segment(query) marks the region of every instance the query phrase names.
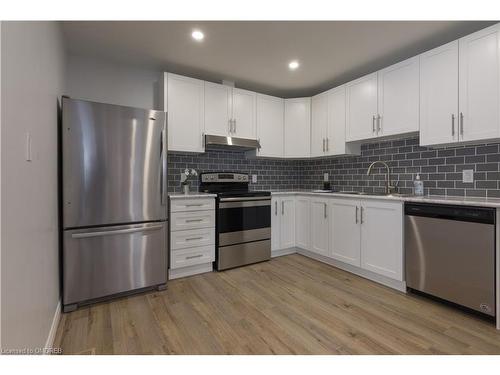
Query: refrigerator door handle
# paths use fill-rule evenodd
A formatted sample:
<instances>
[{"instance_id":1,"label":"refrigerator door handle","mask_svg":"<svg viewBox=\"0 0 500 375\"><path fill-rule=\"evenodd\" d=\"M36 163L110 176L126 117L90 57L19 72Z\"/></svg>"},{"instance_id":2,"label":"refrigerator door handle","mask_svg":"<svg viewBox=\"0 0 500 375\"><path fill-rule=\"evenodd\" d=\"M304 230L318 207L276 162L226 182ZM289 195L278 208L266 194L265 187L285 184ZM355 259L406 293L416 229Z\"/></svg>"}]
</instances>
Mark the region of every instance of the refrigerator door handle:
<instances>
[{"instance_id":1,"label":"refrigerator door handle","mask_svg":"<svg viewBox=\"0 0 500 375\"><path fill-rule=\"evenodd\" d=\"M166 179L167 175L167 168L166 141L166 131L165 129L166 125L164 125L161 134L161 173L160 177L161 181L161 204L164 205L166 204L166 187L167 183Z\"/></svg>"},{"instance_id":2,"label":"refrigerator door handle","mask_svg":"<svg viewBox=\"0 0 500 375\"><path fill-rule=\"evenodd\" d=\"M72 234L72 238L78 239L83 238L98 237L111 235L124 234L132 233L136 232L149 231L162 229L165 227L162 225L156 225L154 226L140 227L124 229L113 230L105 231L90 232L80 233L76 233Z\"/></svg>"}]
</instances>

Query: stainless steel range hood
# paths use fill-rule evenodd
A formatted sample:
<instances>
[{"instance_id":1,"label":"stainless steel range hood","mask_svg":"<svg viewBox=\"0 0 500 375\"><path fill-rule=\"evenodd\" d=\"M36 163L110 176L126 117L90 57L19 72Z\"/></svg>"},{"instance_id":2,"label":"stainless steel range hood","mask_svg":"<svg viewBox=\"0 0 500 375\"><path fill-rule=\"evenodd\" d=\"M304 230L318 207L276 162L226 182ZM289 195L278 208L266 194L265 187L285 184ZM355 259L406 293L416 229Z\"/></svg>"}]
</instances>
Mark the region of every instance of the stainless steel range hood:
<instances>
[{"instance_id":1,"label":"stainless steel range hood","mask_svg":"<svg viewBox=\"0 0 500 375\"><path fill-rule=\"evenodd\" d=\"M258 140L252 139L234 137L230 137L214 135L205 135L205 150L224 150L243 151L247 151L256 150L260 148L260 144Z\"/></svg>"}]
</instances>

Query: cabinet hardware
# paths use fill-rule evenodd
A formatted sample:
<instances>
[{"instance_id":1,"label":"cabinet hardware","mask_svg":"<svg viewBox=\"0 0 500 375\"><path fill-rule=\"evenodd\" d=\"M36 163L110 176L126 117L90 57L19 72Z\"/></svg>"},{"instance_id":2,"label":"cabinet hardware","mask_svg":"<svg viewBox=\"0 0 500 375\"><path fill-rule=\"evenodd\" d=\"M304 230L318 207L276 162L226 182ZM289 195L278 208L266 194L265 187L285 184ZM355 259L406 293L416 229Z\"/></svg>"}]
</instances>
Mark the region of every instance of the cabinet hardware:
<instances>
[{"instance_id":1,"label":"cabinet hardware","mask_svg":"<svg viewBox=\"0 0 500 375\"><path fill-rule=\"evenodd\" d=\"M360 211L360 223L362 224L364 223L363 218L363 214L364 210L363 206L361 206Z\"/></svg>"},{"instance_id":2,"label":"cabinet hardware","mask_svg":"<svg viewBox=\"0 0 500 375\"><path fill-rule=\"evenodd\" d=\"M281 202L281 207L282 215L284 215L284 201Z\"/></svg>"},{"instance_id":3,"label":"cabinet hardware","mask_svg":"<svg viewBox=\"0 0 500 375\"><path fill-rule=\"evenodd\" d=\"M278 213L277 209L278 211L277 205L277 201L275 201L275 215L276 217Z\"/></svg>"},{"instance_id":4,"label":"cabinet hardware","mask_svg":"<svg viewBox=\"0 0 500 375\"><path fill-rule=\"evenodd\" d=\"M193 222L200 222L204 220L202 219L186 219L187 224L188 223Z\"/></svg>"},{"instance_id":5,"label":"cabinet hardware","mask_svg":"<svg viewBox=\"0 0 500 375\"><path fill-rule=\"evenodd\" d=\"M192 238L188 238L184 239L187 241L200 240L204 238L202 237L190 237Z\"/></svg>"},{"instance_id":6,"label":"cabinet hardware","mask_svg":"<svg viewBox=\"0 0 500 375\"><path fill-rule=\"evenodd\" d=\"M186 204L185 207L196 207L203 206L203 204Z\"/></svg>"},{"instance_id":7,"label":"cabinet hardware","mask_svg":"<svg viewBox=\"0 0 500 375\"><path fill-rule=\"evenodd\" d=\"M326 150L328 153L329 149L329 138L326 138Z\"/></svg>"},{"instance_id":8,"label":"cabinet hardware","mask_svg":"<svg viewBox=\"0 0 500 375\"><path fill-rule=\"evenodd\" d=\"M464 122L464 116L462 112L460 112L460 133L462 137L463 140L463 136Z\"/></svg>"},{"instance_id":9,"label":"cabinet hardware","mask_svg":"<svg viewBox=\"0 0 500 375\"><path fill-rule=\"evenodd\" d=\"M358 221L358 209L359 209L357 205L355 208L355 222L357 225Z\"/></svg>"},{"instance_id":10,"label":"cabinet hardware","mask_svg":"<svg viewBox=\"0 0 500 375\"><path fill-rule=\"evenodd\" d=\"M378 113L377 118L377 135L381 130L381 117Z\"/></svg>"},{"instance_id":11,"label":"cabinet hardware","mask_svg":"<svg viewBox=\"0 0 500 375\"><path fill-rule=\"evenodd\" d=\"M203 254L198 254L200 255L187 256L186 259L190 259L199 258L203 256Z\"/></svg>"},{"instance_id":12,"label":"cabinet hardware","mask_svg":"<svg viewBox=\"0 0 500 375\"><path fill-rule=\"evenodd\" d=\"M232 119L229 119L228 122L228 133L231 134L232 130Z\"/></svg>"},{"instance_id":13,"label":"cabinet hardware","mask_svg":"<svg viewBox=\"0 0 500 375\"><path fill-rule=\"evenodd\" d=\"M376 117L377 116L373 115L372 120L372 132L375 133L376 131L375 123L376 119Z\"/></svg>"},{"instance_id":14,"label":"cabinet hardware","mask_svg":"<svg viewBox=\"0 0 500 375\"><path fill-rule=\"evenodd\" d=\"M455 116L453 113L451 116L451 124L452 136L456 135L455 134Z\"/></svg>"},{"instance_id":15,"label":"cabinet hardware","mask_svg":"<svg viewBox=\"0 0 500 375\"><path fill-rule=\"evenodd\" d=\"M324 203L324 217L326 220L327 216L327 205L328 204Z\"/></svg>"},{"instance_id":16,"label":"cabinet hardware","mask_svg":"<svg viewBox=\"0 0 500 375\"><path fill-rule=\"evenodd\" d=\"M322 147L324 153L325 151L325 138L323 138L322 141Z\"/></svg>"}]
</instances>

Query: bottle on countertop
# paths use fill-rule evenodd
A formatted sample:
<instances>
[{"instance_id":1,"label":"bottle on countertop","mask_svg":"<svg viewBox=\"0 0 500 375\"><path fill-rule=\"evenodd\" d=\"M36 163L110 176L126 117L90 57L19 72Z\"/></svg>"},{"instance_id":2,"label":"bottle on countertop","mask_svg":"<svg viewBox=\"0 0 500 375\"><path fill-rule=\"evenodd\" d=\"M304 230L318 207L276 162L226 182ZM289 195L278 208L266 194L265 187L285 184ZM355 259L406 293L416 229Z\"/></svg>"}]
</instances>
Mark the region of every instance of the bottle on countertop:
<instances>
[{"instance_id":1,"label":"bottle on countertop","mask_svg":"<svg viewBox=\"0 0 500 375\"><path fill-rule=\"evenodd\" d=\"M420 176L418 173L417 174L414 181L414 194L417 196L423 196L424 194L424 190L423 181L421 181Z\"/></svg>"}]
</instances>

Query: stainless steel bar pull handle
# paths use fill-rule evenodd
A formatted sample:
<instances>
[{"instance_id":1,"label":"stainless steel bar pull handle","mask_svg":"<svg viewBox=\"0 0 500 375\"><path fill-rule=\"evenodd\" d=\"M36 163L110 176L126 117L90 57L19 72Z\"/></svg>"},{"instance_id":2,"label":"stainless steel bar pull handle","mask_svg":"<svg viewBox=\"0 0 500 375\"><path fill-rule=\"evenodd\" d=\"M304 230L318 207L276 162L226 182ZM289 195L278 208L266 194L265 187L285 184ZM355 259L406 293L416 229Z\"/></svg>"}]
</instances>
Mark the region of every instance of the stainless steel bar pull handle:
<instances>
[{"instance_id":1,"label":"stainless steel bar pull handle","mask_svg":"<svg viewBox=\"0 0 500 375\"><path fill-rule=\"evenodd\" d=\"M360 211L360 222L362 225L364 221L363 220L363 214L364 210L363 206L361 206Z\"/></svg>"},{"instance_id":2,"label":"stainless steel bar pull handle","mask_svg":"<svg viewBox=\"0 0 500 375\"><path fill-rule=\"evenodd\" d=\"M381 131L381 117L378 113L377 118L377 133Z\"/></svg>"},{"instance_id":3,"label":"stainless steel bar pull handle","mask_svg":"<svg viewBox=\"0 0 500 375\"><path fill-rule=\"evenodd\" d=\"M167 193L166 195L167 175L167 169L166 146L167 142L166 137L166 132L165 127L161 132L161 147L160 156L161 162L160 185L160 201L161 205L166 205L166 199Z\"/></svg>"},{"instance_id":4,"label":"stainless steel bar pull handle","mask_svg":"<svg viewBox=\"0 0 500 375\"><path fill-rule=\"evenodd\" d=\"M202 219L188 219L185 221L189 223L192 222L200 222L204 220Z\"/></svg>"},{"instance_id":5,"label":"stainless steel bar pull handle","mask_svg":"<svg viewBox=\"0 0 500 375\"><path fill-rule=\"evenodd\" d=\"M186 259L190 259L199 258L203 256L203 254L197 254L199 255L187 256Z\"/></svg>"},{"instance_id":6,"label":"stainless steel bar pull handle","mask_svg":"<svg viewBox=\"0 0 500 375\"><path fill-rule=\"evenodd\" d=\"M328 204L324 203L324 217L326 220L327 216L327 205Z\"/></svg>"},{"instance_id":7,"label":"stainless steel bar pull handle","mask_svg":"<svg viewBox=\"0 0 500 375\"><path fill-rule=\"evenodd\" d=\"M203 204L185 204L185 207L196 207L203 206Z\"/></svg>"},{"instance_id":8,"label":"stainless steel bar pull handle","mask_svg":"<svg viewBox=\"0 0 500 375\"><path fill-rule=\"evenodd\" d=\"M462 112L460 112L460 133L463 139L464 121L464 116Z\"/></svg>"},{"instance_id":9,"label":"stainless steel bar pull handle","mask_svg":"<svg viewBox=\"0 0 500 375\"><path fill-rule=\"evenodd\" d=\"M329 149L329 138L326 138L326 150L328 153Z\"/></svg>"},{"instance_id":10,"label":"stainless steel bar pull handle","mask_svg":"<svg viewBox=\"0 0 500 375\"><path fill-rule=\"evenodd\" d=\"M376 132L375 123L376 117L377 116L373 115L372 120L372 132L374 133Z\"/></svg>"},{"instance_id":11,"label":"stainless steel bar pull handle","mask_svg":"<svg viewBox=\"0 0 500 375\"><path fill-rule=\"evenodd\" d=\"M231 134L232 132L232 119L229 119L228 122L228 133Z\"/></svg>"},{"instance_id":12,"label":"stainless steel bar pull handle","mask_svg":"<svg viewBox=\"0 0 500 375\"><path fill-rule=\"evenodd\" d=\"M199 240L203 239L203 237L189 237L191 238L187 238L184 240L188 241Z\"/></svg>"},{"instance_id":13,"label":"stainless steel bar pull handle","mask_svg":"<svg viewBox=\"0 0 500 375\"><path fill-rule=\"evenodd\" d=\"M284 215L284 201L281 202L281 207L282 215Z\"/></svg>"},{"instance_id":14,"label":"stainless steel bar pull handle","mask_svg":"<svg viewBox=\"0 0 500 375\"><path fill-rule=\"evenodd\" d=\"M164 227L161 225L155 225L157 226L142 227L123 229L104 231L91 232L79 233L72 234L72 238L78 239L79 238L85 238L98 237L112 235L126 234L138 232L149 231L161 229Z\"/></svg>"},{"instance_id":15,"label":"stainless steel bar pull handle","mask_svg":"<svg viewBox=\"0 0 500 375\"><path fill-rule=\"evenodd\" d=\"M355 222L357 225L358 221L358 209L359 209L357 205L355 208Z\"/></svg>"},{"instance_id":16,"label":"stainless steel bar pull handle","mask_svg":"<svg viewBox=\"0 0 500 375\"><path fill-rule=\"evenodd\" d=\"M275 215L276 217L278 213L277 209L278 211L277 204L279 202L275 201Z\"/></svg>"},{"instance_id":17,"label":"stainless steel bar pull handle","mask_svg":"<svg viewBox=\"0 0 500 375\"><path fill-rule=\"evenodd\" d=\"M455 116L453 113L451 116L451 126L452 136L456 135L455 134Z\"/></svg>"},{"instance_id":18,"label":"stainless steel bar pull handle","mask_svg":"<svg viewBox=\"0 0 500 375\"><path fill-rule=\"evenodd\" d=\"M323 138L322 141L322 149L324 153L325 151L325 138Z\"/></svg>"}]
</instances>

